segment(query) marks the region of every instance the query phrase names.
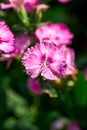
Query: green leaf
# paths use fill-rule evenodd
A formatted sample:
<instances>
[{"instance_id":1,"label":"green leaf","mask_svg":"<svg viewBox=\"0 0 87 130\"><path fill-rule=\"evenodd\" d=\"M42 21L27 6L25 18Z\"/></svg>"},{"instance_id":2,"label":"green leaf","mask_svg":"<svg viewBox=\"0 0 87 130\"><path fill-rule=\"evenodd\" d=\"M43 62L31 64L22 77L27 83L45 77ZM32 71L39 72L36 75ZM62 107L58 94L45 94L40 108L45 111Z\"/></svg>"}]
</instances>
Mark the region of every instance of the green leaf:
<instances>
[{"instance_id":1,"label":"green leaf","mask_svg":"<svg viewBox=\"0 0 87 130\"><path fill-rule=\"evenodd\" d=\"M34 126L34 124L33 124L36 120L36 119L38 112L37 107L35 105L29 106L29 105L25 99L21 96L12 90L10 89L6 89L7 97L7 104L10 109L14 111L15 116L18 117L19 120L17 121L17 119L15 123L14 120L12 122L9 118L8 122L9 120L9 125L10 127L12 123L12 125L18 124L17 122L19 121L19 124L27 127L30 128L32 128L33 130L36 129L34 130L38 129L36 128L37 127L33 128Z\"/></svg>"},{"instance_id":2,"label":"green leaf","mask_svg":"<svg viewBox=\"0 0 87 130\"><path fill-rule=\"evenodd\" d=\"M16 119L12 117L8 118L6 118L8 119L4 121L4 127L7 129L12 129L16 123Z\"/></svg>"},{"instance_id":3,"label":"green leaf","mask_svg":"<svg viewBox=\"0 0 87 130\"><path fill-rule=\"evenodd\" d=\"M78 75L78 79L75 85L74 90L75 101L77 106L80 106L85 107L87 104L87 83L85 79L84 75L81 71Z\"/></svg>"},{"instance_id":4,"label":"green leaf","mask_svg":"<svg viewBox=\"0 0 87 130\"><path fill-rule=\"evenodd\" d=\"M9 89L6 89L7 99L7 105L10 107L16 109L14 108L20 107L28 105L27 104L26 100L21 96L11 89L7 88Z\"/></svg>"}]
</instances>

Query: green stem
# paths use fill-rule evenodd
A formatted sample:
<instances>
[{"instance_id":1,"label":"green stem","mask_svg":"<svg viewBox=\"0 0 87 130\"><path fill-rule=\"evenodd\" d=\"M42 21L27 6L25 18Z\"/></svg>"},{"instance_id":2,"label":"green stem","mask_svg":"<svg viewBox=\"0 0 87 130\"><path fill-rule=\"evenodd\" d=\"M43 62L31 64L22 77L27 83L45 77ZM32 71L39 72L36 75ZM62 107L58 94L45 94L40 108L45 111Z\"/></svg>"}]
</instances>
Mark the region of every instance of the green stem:
<instances>
[{"instance_id":1,"label":"green stem","mask_svg":"<svg viewBox=\"0 0 87 130\"><path fill-rule=\"evenodd\" d=\"M20 10L18 14L18 15L20 18L25 27L29 27L30 25L30 20L24 7L25 6L21 6Z\"/></svg>"}]
</instances>

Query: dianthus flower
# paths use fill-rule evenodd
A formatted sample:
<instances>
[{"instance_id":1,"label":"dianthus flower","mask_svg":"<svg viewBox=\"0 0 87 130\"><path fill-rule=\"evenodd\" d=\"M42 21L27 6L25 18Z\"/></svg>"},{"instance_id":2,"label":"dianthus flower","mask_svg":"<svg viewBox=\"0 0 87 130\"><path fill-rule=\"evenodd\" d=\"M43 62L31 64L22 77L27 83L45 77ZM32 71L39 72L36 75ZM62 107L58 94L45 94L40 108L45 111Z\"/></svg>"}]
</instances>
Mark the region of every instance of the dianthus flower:
<instances>
[{"instance_id":1,"label":"dianthus flower","mask_svg":"<svg viewBox=\"0 0 87 130\"><path fill-rule=\"evenodd\" d=\"M81 130L81 128L77 122L74 121L70 123L67 129L68 130Z\"/></svg>"},{"instance_id":2,"label":"dianthus flower","mask_svg":"<svg viewBox=\"0 0 87 130\"><path fill-rule=\"evenodd\" d=\"M63 3L67 3L72 0L58 0L59 2Z\"/></svg>"},{"instance_id":3,"label":"dianthus flower","mask_svg":"<svg viewBox=\"0 0 87 130\"><path fill-rule=\"evenodd\" d=\"M28 78L27 83L28 88L32 94L37 94L38 95L42 94L41 88L40 85L39 80L37 79Z\"/></svg>"},{"instance_id":4,"label":"dianthus flower","mask_svg":"<svg viewBox=\"0 0 87 130\"><path fill-rule=\"evenodd\" d=\"M65 75L68 75L72 73L73 70L74 72L75 66L75 61L74 63L75 57L75 55L73 49L65 47L64 48L66 55L66 66Z\"/></svg>"},{"instance_id":5,"label":"dianthus flower","mask_svg":"<svg viewBox=\"0 0 87 130\"><path fill-rule=\"evenodd\" d=\"M73 36L73 35L65 24L53 24L50 23L46 24L38 28L35 33L36 36L41 42L52 43L56 44L58 46L62 45L66 45L71 44Z\"/></svg>"},{"instance_id":6,"label":"dianthus flower","mask_svg":"<svg viewBox=\"0 0 87 130\"><path fill-rule=\"evenodd\" d=\"M0 58L0 62L1 61L7 60L8 61L7 64L7 68L9 68L11 64L13 59L19 57L21 57L26 49L28 46L29 48L30 42L30 38L27 34L21 33L20 33L16 35L15 38L14 43L15 43L14 47L14 51L8 54L2 54Z\"/></svg>"},{"instance_id":7,"label":"dianthus flower","mask_svg":"<svg viewBox=\"0 0 87 130\"><path fill-rule=\"evenodd\" d=\"M68 60L66 63L66 59L67 57L70 61L70 58L68 58L67 54L68 49L66 49L63 47L59 47L59 48L56 46L52 44L44 43L39 43L41 44L36 44L35 47L28 48L28 49L25 53L22 59L22 62L26 69L27 73L27 74L31 76L31 78L35 78L40 74L47 79L52 80L56 80L56 77L59 77L60 78L66 75L67 75L67 68L65 67L68 67ZM71 67L69 68L71 69ZM73 70L69 70L71 71Z\"/></svg>"},{"instance_id":8,"label":"dianthus flower","mask_svg":"<svg viewBox=\"0 0 87 130\"><path fill-rule=\"evenodd\" d=\"M14 53L18 55L22 56L26 48L29 47L30 43L30 38L27 34L21 33L20 33L16 35L15 39L14 43L15 41L15 46Z\"/></svg>"},{"instance_id":9,"label":"dianthus flower","mask_svg":"<svg viewBox=\"0 0 87 130\"><path fill-rule=\"evenodd\" d=\"M27 12L31 12L36 8L39 3L39 0L25 0L24 3L25 8Z\"/></svg>"},{"instance_id":10,"label":"dianthus flower","mask_svg":"<svg viewBox=\"0 0 87 130\"><path fill-rule=\"evenodd\" d=\"M23 6L24 6L27 12L32 12L37 5L38 5L39 1L40 0L8 0L8 3L7 4L3 3L1 3L1 9L4 9L13 8L17 11L19 11L22 5Z\"/></svg>"},{"instance_id":11,"label":"dianthus flower","mask_svg":"<svg viewBox=\"0 0 87 130\"><path fill-rule=\"evenodd\" d=\"M2 51L6 53L12 52L14 49L14 37L8 26L6 25L4 21L1 21L0 24L0 51Z\"/></svg>"}]
</instances>

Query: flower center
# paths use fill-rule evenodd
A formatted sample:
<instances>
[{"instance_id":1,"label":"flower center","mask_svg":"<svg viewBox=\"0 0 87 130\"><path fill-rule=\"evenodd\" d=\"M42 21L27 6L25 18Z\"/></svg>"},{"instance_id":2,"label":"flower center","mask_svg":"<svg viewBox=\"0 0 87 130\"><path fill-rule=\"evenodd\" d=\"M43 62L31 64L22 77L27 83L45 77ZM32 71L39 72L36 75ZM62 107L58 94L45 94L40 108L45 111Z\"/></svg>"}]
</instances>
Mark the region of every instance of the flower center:
<instances>
[{"instance_id":1,"label":"flower center","mask_svg":"<svg viewBox=\"0 0 87 130\"><path fill-rule=\"evenodd\" d=\"M49 64L53 62L51 57L46 57L46 55L43 55L42 58L42 62L44 66L48 66Z\"/></svg>"}]
</instances>

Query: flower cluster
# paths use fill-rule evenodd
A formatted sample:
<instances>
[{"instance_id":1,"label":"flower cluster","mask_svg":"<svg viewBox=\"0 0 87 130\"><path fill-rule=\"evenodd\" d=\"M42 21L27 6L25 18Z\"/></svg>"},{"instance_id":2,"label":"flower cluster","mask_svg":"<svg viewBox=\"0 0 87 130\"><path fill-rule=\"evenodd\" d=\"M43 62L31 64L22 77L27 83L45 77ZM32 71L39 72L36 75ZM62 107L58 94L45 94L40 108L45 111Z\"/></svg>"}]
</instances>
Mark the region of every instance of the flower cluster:
<instances>
[{"instance_id":1,"label":"flower cluster","mask_svg":"<svg viewBox=\"0 0 87 130\"><path fill-rule=\"evenodd\" d=\"M34 46L36 47L27 48L29 49L24 53L24 50L30 45L30 38L25 34L19 34L15 37L15 41L13 35L7 26L4 22L0 22L0 29L1 27L0 34L0 51L3 51L11 54L6 54L2 55L2 59L7 59L15 57L18 55L22 56L24 54L23 59L22 57L22 62L26 69L28 75L29 75L33 78L35 78L39 76L39 74L47 79L52 80L56 80L57 77L60 78L65 76L71 74L74 69L75 65L74 64L74 51L70 48L69 48L65 45L71 44L71 39L73 38L73 34L70 31L66 25L62 24L48 24L44 25L36 30L35 33L35 34L38 39L40 43L38 43ZM14 43L14 41L15 42L15 46Z\"/></svg>"},{"instance_id":2,"label":"flower cluster","mask_svg":"<svg viewBox=\"0 0 87 130\"><path fill-rule=\"evenodd\" d=\"M38 42L35 46L35 47L28 48L28 49L25 53L22 59L22 62L26 69L28 75L29 75L33 78L35 78L39 76L39 74L47 79L52 80L56 80L57 76L58 77L60 78L65 76L71 74L74 69L75 65L74 64L74 52L70 47L69 49L66 45L71 43L71 39L73 38L73 35L69 30L64 24L47 24L37 29L35 33L38 38L40 42L38 45ZM71 59L72 57L72 61Z\"/></svg>"},{"instance_id":3,"label":"flower cluster","mask_svg":"<svg viewBox=\"0 0 87 130\"><path fill-rule=\"evenodd\" d=\"M68 27L64 24L60 23L54 23L56 24L51 23L47 23L43 25L38 27L34 32L36 40L38 40L38 43L34 46L30 48L28 48L31 43L31 47L32 46L30 38L28 31L26 31L22 33L18 33L15 37L15 40L12 33L8 27L5 23L6 22L1 21L0 24L0 50L1 52L5 52L7 54L2 54L0 58L0 61L6 60L10 61L14 58L18 57L18 56L22 57L22 62L26 70L26 73L32 78L36 78L40 75L45 78L49 80L56 80L57 78L61 78L66 76L72 74L73 71L75 67L74 60L74 50L70 48L66 46L69 45L72 43L73 34L70 31ZM48 8L49 7L44 6L44 4L40 5L39 2L39 0L10 0L6 1L9 2L6 4L2 3L0 4L2 9L10 8L11 7L15 9L19 13L20 8L23 6L25 7L24 13L22 11L23 16L25 15L27 18L27 12L31 12L35 7L37 11L37 14L42 12L39 11L38 13L38 10L44 10ZM28 50L25 52L26 48Z\"/></svg>"},{"instance_id":4,"label":"flower cluster","mask_svg":"<svg viewBox=\"0 0 87 130\"><path fill-rule=\"evenodd\" d=\"M43 122L45 118L44 126L46 123L46 129L53 130L64 130L62 129L71 130L81 130L81 127L85 129L86 120L76 118L76 120L74 119L78 114L78 117L84 117L83 114L79 115L80 110L75 110L83 107L83 111L87 104L87 98L86 94L87 84L87 66L85 60L85 56L87 56L85 53L81 56L82 52L78 54L78 49L76 49L76 45L72 45L75 49L77 54L76 63L78 68L76 68L75 63L75 51L71 48L73 41L72 41L74 37L73 33L76 32L79 27L75 28L79 22L77 17L74 16L75 13L78 13L76 9L73 10L69 8L66 12L65 9L70 6L65 4L71 1L70 7L75 4L70 0L10 0L1 0L0 5L0 64L1 72L0 81L1 99L2 101L0 105L1 109L0 114L1 114L0 123L2 123L0 127L2 129L27 129L40 130L38 129L44 130L43 123L39 126L39 122L41 117L44 119L40 121ZM75 39L76 43L80 35L86 34L86 30L81 26L81 31L85 31L85 33L80 33L80 31ZM49 95L52 98L57 98L54 102L47 97L47 95L41 95L45 93ZM64 23L67 23L71 26L71 28L73 24L72 33L68 26ZM81 71L78 75L78 69L82 70L85 65L84 74ZM83 40L83 36L80 40L86 43L87 39ZM6 67L4 70L4 63L6 63ZM3 109L6 105L6 109L2 111L2 107ZM70 16L69 10L73 14ZM74 90L71 93L71 87ZM79 123L84 126L80 127ZM17 104L15 108L13 104ZM3 116L4 111L5 122ZM45 117L44 113L48 113ZM74 100L73 100L71 95L73 95ZM14 121L12 126L11 121ZM30 94L26 92L29 90ZM66 93L70 91L69 95ZM41 97L37 98L39 94ZM46 112L44 109L46 105ZM28 121L32 121L29 124ZM69 117L67 120L66 116ZM43 111L43 115L39 116L41 115ZM60 22L57 21L62 21L62 23Z\"/></svg>"}]
</instances>

